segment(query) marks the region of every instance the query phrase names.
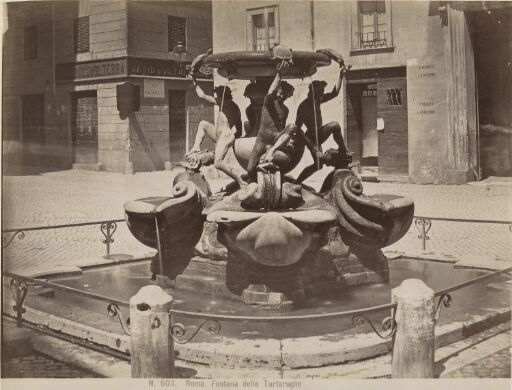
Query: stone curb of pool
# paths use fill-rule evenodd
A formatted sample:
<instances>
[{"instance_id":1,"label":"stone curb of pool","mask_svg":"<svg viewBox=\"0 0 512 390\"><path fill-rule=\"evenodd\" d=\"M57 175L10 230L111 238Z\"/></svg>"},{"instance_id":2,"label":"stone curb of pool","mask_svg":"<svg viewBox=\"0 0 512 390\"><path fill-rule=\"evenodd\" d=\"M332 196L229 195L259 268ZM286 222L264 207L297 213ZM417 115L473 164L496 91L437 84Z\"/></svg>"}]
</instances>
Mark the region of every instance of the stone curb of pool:
<instances>
[{"instance_id":1,"label":"stone curb of pool","mask_svg":"<svg viewBox=\"0 0 512 390\"><path fill-rule=\"evenodd\" d=\"M175 346L178 356L178 360L202 364L215 368L241 368L296 369L306 367L316 367L339 364L371 358L388 353L391 348L391 341L383 340L373 333L359 334L338 333L334 334L277 340L278 339L261 339L243 340L216 336L216 343L193 343ZM129 351L130 341L129 336L109 332L27 307L23 319L36 325L43 325L51 329L126 353ZM511 307L492 310L485 314L472 316L465 321L440 325L436 326L436 348L453 343L489 327L508 321L511 313ZM11 316L16 316L12 309L13 301L10 296L4 301L3 312Z\"/></svg>"},{"instance_id":2,"label":"stone curb of pool","mask_svg":"<svg viewBox=\"0 0 512 390\"><path fill-rule=\"evenodd\" d=\"M303 378L368 378L366 379L389 377L391 370L391 358L389 354L370 359L341 365L332 365L308 368L302 368L290 370L285 367L281 370L247 368L243 369L216 368L182 361L176 363L178 378L232 378L282 379ZM130 361L123 360L49 336L32 333L31 338L34 350L44 353L58 361L67 362L106 378L130 378ZM441 364L444 369L441 373L441 377L466 365L468 361L475 361L483 356L502 348L504 343L510 343L506 338L511 325L508 321L456 342L436 349L436 366ZM497 346L494 340L498 337L502 340ZM494 349L489 349L488 342L494 344ZM14 327L16 321L11 320ZM483 343L487 346L482 350ZM451 359L446 362L447 357Z\"/></svg>"},{"instance_id":3,"label":"stone curb of pool","mask_svg":"<svg viewBox=\"0 0 512 390\"><path fill-rule=\"evenodd\" d=\"M417 250L396 251L390 250L383 250L384 254L389 261L402 257L405 257L410 259L434 261L448 263L453 263L455 268L479 269L481 270L498 271L506 268L512 266L512 258L508 260L494 257L492 256L480 257L472 257L464 255L458 255L436 252L432 252Z\"/></svg>"}]
</instances>

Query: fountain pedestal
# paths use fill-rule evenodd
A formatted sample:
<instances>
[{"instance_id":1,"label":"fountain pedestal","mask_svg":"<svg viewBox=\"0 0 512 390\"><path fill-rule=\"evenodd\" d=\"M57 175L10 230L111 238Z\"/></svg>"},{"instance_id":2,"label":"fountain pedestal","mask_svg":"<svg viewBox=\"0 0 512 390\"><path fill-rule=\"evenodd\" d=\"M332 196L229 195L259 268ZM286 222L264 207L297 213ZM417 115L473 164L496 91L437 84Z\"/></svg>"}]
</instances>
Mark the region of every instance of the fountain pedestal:
<instances>
[{"instance_id":1,"label":"fountain pedestal","mask_svg":"<svg viewBox=\"0 0 512 390\"><path fill-rule=\"evenodd\" d=\"M209 296L238 300L260 308L286 310L303 305L309 298L329 293L342 294L346 286L377 282L388 282L388 265L381 249L403 236L411 224L414 208L412 200L392 195L364 196L361 183L351 170L337 170L329 177L327 187L331 189L320 195L292 183L281 183L280 171L274 171L258 173L258 182L231 195L222 197L212 203L203 199L195 184L188 180L176 184L175 197L164 201L161 205L154 205L150 215L128 224L132 232L141 236L145 243L156 244L148 236L154 231L154 220L160 221L161 253L153 261L152 270L158 272L160 259L164 265L163 274L176 281L175 288L199 291ZM143 209L137 204L130 204L126 208L128 217L135 218L137 210ZM144 211L150 207L146 200ZM177 237L187 237L178 242ZM143 228L146 220L149 227ZM187 234L193 228L193 234Z\"/></svg>"}]
</instances>

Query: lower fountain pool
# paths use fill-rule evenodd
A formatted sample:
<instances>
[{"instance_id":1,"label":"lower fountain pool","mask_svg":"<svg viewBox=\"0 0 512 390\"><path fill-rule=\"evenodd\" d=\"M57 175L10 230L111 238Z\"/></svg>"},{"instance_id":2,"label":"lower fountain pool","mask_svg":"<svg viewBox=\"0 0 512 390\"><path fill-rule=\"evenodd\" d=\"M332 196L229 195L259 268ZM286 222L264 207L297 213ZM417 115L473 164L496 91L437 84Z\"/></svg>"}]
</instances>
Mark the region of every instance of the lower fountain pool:
<instances>
[{"instance_id":1,"label":"lower fountain pool","mask_svg":"<svg viewBox=\"0 0 512 390\"><path fill-rule=\"evenodd\" d=\"M225 315L262 316L303 316L361 309L390 303L391 289L397 286L404 280L410 278L422 279L426 284L436 291L485 275L488 271L455 268L453 264L404 258L389 261L390 280L389 284L364 284L350 287L342 293L326 295L308 299L299 307L287 313L264 310L212 294L205 294L199 291L173 289L167 290L174 298L174 308L186 311ZM222 321L222 334L214 337L201 332L194 341L203 342L211 342L217 337L252 339L264 338L279 339L305 337L334 334L346 331L352 333L368 333L372 332L369 326L358 329L353 328L351 316L332 319L312 319L296 321L240 322ZM149 262L138 262L113 265L88 269L77 275L50 277L51 282L127 302L143 286L150 282ZM489 285L497 286L507 278L503 275L496 276L452 292L453 303L451 307L443 309L439 324L465 321L472 316L509 307L511 303L510 290L490 288ZM83 324L116 333L122 333L117 320L106 317L106 304L77 295L56 291L52 298L44 298L32 294L27 297L26 303L29 307L79 322ZM368 316L376 325L383 319L391 314L385 310ZM186 325L197 325L201 321L177 317L176 320ZM123 313L128 317L127 308L122 308Z\"/></svg>"}]
</instances>

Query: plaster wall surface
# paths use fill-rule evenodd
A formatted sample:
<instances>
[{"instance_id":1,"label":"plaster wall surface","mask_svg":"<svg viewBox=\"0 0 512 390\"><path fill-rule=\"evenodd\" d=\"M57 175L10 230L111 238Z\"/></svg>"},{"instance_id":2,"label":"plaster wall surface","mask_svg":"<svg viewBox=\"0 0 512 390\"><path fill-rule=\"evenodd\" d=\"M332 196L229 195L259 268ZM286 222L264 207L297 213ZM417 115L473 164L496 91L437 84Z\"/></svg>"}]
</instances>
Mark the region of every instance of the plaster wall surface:
<instances>
[{"instance_id":1,"label":"plaster wall surface","mask_svg":"<svg viewBox=\"0 0 512 390\"><path fill-rule=\"evenodd\" d=\"M448 167L448 114L447 87L448 79L444 45L444 31L439 16L428 16L428 8L425 4L422 9L423 17L415 22L420 27L426 44L418 47L418 50L409 57L407 65L407 78L409 133L408 145L409 151L409 177L412 182L426 184L430 183L434 184L446 182L446 171Z\"/></svg>"},{"instance_id":2,"label":"plaster wall surface","mask_svg":"<svg viewBox=\"0 0 512 390\"><path fill-rule=\"evenodd\" d=\"M176 16L186 19L186 46L187 53L185 57L190 60L212 47L211 3L206 1L128 1L128 49L129 55L144 57L164 59L178 59L176 54L171 53L168 43L168 16Z\"/></svg>"},{"instance_id":3,"label":"plaster wall surface","mask_svg":"<svg viewBox=\"0 0 512 390\"><path fill-rule=\"evenodd\" d=\"M55 34L55 50L57 63L75 62L113 58L127 56L127 0L119 1L104 1L56 2L54 14ZM74 44L74 18L89 16L89 51L84 53L75 53Z\"/></svg>"},{"instance_id":4,"label":"plaster wall surface","mask_svg":"<svg viewBox=\"0 0 512 390\"><path fill-rule=\"evenodd\" d=\"M170 131L169 103L170 95L175 91L185 91L185 130L187 139L185 145L191 147L197 130L198 125L201 120L213 121L213 106L199 99L192 88L189 80L163 80L165 97L161 98L145 98L144 93L144 79L140 78L132 81L140 87L141 99L141 109L130 117L130 132L133 143L132 161L135 171L147 171L163 169L166 161L174 163L182 161L185 149L180 150L176 148L170 149L170 145L173 141ZM206 94L212 94L211 82L199 82ZM212 145L206 140L201 147L213 150Z\"/></svg>"}]
</instances>

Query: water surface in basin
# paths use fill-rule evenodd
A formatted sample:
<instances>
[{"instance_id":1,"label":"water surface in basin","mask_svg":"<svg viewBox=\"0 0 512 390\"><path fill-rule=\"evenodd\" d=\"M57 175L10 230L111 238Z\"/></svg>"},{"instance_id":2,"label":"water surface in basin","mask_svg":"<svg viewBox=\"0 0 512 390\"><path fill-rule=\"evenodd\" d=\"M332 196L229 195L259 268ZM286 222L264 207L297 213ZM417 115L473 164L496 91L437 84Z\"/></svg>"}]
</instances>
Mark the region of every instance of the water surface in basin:
<instances>
[{"instance_id":1,"label":"water surface in basin","mask_svg":"<svg viewBox=\"0 0 512 390\"><path fill-rule=\"evenodd\" d=\"M435 291L484 275L487 271L454 268L453 264L401 258L389 261L390 275L390 284L371 284L351 287L346 291L308 299L301 307L286 313L257 309L239 302L223 299L219 296L193 291L177 289L170 291L175 300L175 308L181 310L230 315L267 316L311 315L360 309L390 303L391 289L399 285L403 280L411 278L421 279ZM52 282L128 302L130 298L143 286L149 283L150 276L148 262L142 263L128 263L85 270L81 275L53 278ZM233 337L248 338L268 337L277 338L302 337L323 334L335 333L352 328L352 318L349 316L333 320L307 320L273 323L235 323L224 321L222 334ZM505 276L499 275L483 282L479 282L452 293L453 303L451 307L444 309L439 324L466 320L471 316L510 306L510 291L490 288L487 286L506 280ZM105 314L105 304L79 296L58 292L53 300L61 310L74 313L79 310ZM388 310L368 316L377 323L390 314ZM89 323L92 320L83 314L73 318L90 325L98 325ZM198 321L179 318L180 323L197 325ZM369 326L357 331L368 332Z\"/></svg>"}]
</instances>

